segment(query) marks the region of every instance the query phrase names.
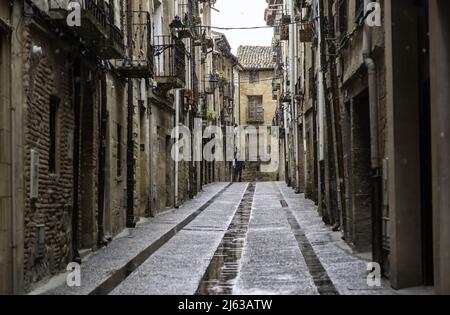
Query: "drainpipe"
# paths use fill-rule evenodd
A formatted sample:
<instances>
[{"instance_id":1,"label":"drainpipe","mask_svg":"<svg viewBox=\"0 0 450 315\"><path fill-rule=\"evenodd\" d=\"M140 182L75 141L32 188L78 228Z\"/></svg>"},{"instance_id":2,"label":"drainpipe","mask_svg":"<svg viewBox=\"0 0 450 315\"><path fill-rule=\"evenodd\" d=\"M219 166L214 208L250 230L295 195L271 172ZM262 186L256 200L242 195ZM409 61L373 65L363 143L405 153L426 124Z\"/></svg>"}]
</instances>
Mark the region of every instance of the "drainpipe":
<instances>
[{"instance_id":1,"label":"drainpipe","mask_svg":"<svg viewBox=\"0 0 450 315\"><path fill-rule=\"evenodd\" d=\"M378 134L378 118L377 97L376 68L376 64L374 60L371 56L372 34L370 28L367 24L364 24L363 35L363 55L364 63L367 69L368 73L369 101L370 121L371 141L370 139L371 149L371 165L373 169L379 168L379 157ZM368 0L365 0L365 7L372 1Z\"/></svg>"},{"instance_id":2,"label":"drainpipe","mask_svg":"<svg viewBox=\"0 0 450 315\"><path fill-rule=\"evenodd\" d=\"M174 145L175 150L174 154L175 164L175 172L174 193L174 207L178 209L178 200L179 196L178 192L179 180L179 161L178 163L179 155L179 151L177 145ZM179 138L179 124L180 116L179 118L180 108L180 89L176 89L175 92L175 125L174 123L175 131L175 136L176 134L175 142L178 142Z\"/></svg>"},{"instance_id":3,"label":"drainpipe","mask_svg":"<svg viewBox=\"0 0 450 315\"><path fill-rule=\"evenodd\" d=\"M289 6L291 18L291 23L289 27L289 47L290 69L290 79L291 101L291 105L292 111L291 113L293 125L294 149L294 164L295 168L296 188L296 192L299 193L299 182L298 159L298 125L296 104L295 97L295 91L296 69L296 38L295 17L294 2L293 0L289 0Z\"/></svg>"},{"instance_id":4,"label":"drainpipe","mask_svg":"<svg viewBox=\"0 0 450 315\"><path fill-rule=\"evenodd\" d=\"M15 294L18 292L18 288L16 287L17 281L16 279L17 275L17 224L16 212L17 214L16 199L16 184L15 167L16 163L15 146L16 126L15 122L16 110L12 98L13 92L13 86L14 85L10 84L10 106L9 110L11 126L10 139L11 165L10 171L11 181L11 233L12 269L12 276L11 274L12 282L12 293ZM9 70L10 83L12 74Z\"/></svg>"},{"instance_id":5,"label":"drainpipe","mask_svg":"<svg viewBox=\"0 0 450 315\"><path fill-rule=\"evenodd\" d=\"M154 208L153 201L154 195L153 190L153 186L155 182L155 179L153 167L153 116L152 103L151 99L153 94L153 83L151 80L148 86L147 100L148 104L149 132L149 171L150 175L149 194L149 206L150 216L154 216Z\"/></svg>"},{"instance_id":6,"label":"drainpipe","mask_svg":"<svg viewBox=\"0 0 450 315\"><path fill-rule=\"evenodd\" d=\"M376 81L376 64L374 60L371 56L372 38L371 28L364 22L363 37L363 48L362 50L364 62L368 72L369 101L370 123L370 137L371 155L372 183L373 187L372 192L372 244L373 260L378 263L382 263L382 228L381 224L382 218L380 202L381 198L381 184L380 163L379 150L378 133L379 129L378 124L377 82ZM365 0L364 3L365 8L367 8L371 0Z\"/></svg>"},{"instance_id":7,"label":"drainpipe","mask_svg":"<svg viewBox=\"0 0 450 315\"><path fill-rule=\"evenodd\" d=\"M73 144L73 195L72 218L72 261L80 263L81 260L78 249L79 231L79 185L80 169L79 165L80 159L80 140L81 118L81 67L80 52L77 50L74 57L74 69L73 73L74 87L74 116L75 124Z\"/></svg>"},{"instance_id":8,"label":"drainpipe","mask_svg":"<svg viewBox=\"0 0 450 315\"><path fill-rule=\"evenodd\" d=\"M301 54L302 62L302 126L302 138L304 165L304 191L305 197L307 192L308 174L308 162L307 155L308 153L306 131L306 111L305 113L307 99L305 99L306 81L306 46L303 42L302 47L302 56ZM303 23L303 9L304 1L302 0L300 4L300 14L301 20Z\"/></svg>"},{"instance_id":9,"label":"drainpipe","mask_svg":"<svg viewBox=\"0 0 450 315\"><path fill-rule=\"evenodd\" d=\"M134 214L134 191L135 185L134 168L135 164L134 157L134 137L133 132L134 104L134 82L132 78L128 78L127 123L127 199L126 222L126 227L133 228L136 226ZM131 1L127 1L127 34L128 56L131 63L133 58L132 37L132 5Z\"/></svg>"},{"instance_id":10,"label":"drainpipe","mask_svg":"<svg viewBox=\"0 0 450 315\"><path fill-rule=\"evenodd\" d=\"M106 144L108 116L107 115L107 90L106 74L105 69L102 69L103 73L101 79L101 119L100 134L99 141L100 139L99 153L99 163L98 186L98 216L97 220L98 228L98 245L102 246L106 246L108 242L105 238L104 223L105 197L106 171Z\"/></svg>"}]
</instances>

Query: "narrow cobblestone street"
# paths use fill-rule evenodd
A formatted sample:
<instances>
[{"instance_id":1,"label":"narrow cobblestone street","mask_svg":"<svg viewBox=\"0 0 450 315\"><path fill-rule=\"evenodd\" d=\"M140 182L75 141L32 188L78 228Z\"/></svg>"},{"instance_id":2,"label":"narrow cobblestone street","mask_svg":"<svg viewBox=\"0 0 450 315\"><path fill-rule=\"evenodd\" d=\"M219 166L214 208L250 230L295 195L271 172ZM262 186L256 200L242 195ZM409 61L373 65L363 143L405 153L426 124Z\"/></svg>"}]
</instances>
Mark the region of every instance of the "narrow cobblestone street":
<instances>
[{"instance_id":1,"label":"narrow cobblestone street","mask_svg":"<svg viewBox=\"0 0 450 315\"><path fill-rule=\"evenodd\" d=\"M70 288L66 285L65 276L56 277L32 293L37 294L110 294L117 295L172 294L177 295L210 294L269 295L278 294L393 294L394 292L386 287L371 288L367 284L366 261L353 255L340 239L322 222L313 203L280 182L262 182L258 183L217 183L208 185L200 195L180 208L139 223L136 229L125 231L107 247L86 258L81 267L82 274L80 287Z\"/></svg>"},{"instance_id":2,"label":"narrow cobblestone street","mask_svg":"<svg viewBox=\"0 0 450 315\"><path fill-rule=\"evenodd\" d=\"M0 2L0 295L38 295L40 299L53 295L157 295L158 302L174 296L184 296L177 310L211 310L212 300L223 299L222 311L265 309L254 296L273 296L322 295L450 295L450 79L450 2L442 0L96 0L25 0Z\"/></svg>"}]
</instances>

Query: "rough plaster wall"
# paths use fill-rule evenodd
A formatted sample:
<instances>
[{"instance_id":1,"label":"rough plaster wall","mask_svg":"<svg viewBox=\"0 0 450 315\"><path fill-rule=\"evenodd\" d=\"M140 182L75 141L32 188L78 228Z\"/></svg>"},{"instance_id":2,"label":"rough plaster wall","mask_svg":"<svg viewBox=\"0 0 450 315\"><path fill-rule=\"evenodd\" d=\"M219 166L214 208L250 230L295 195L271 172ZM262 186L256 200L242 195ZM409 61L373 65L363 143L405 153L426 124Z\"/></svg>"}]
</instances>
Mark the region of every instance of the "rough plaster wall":
<instances>
[{"instance_id":1,"label":"rough plaster wall","mask_svg":"<svg viewBox=\"0 0 450 315\"><path fill-rule=\"evenodd\" d=\"M164 211L168 207L173 206L174 180L174 173L172 159L170 155L170 149L172 148L166 146L167 137L171 137L171 132L173 125L173 117L172 113L158 107L154 107L153 116L154 114L155 130L153 141L154 154L153 157L154 169L156 173L155 180L155 189L156 193L154 197L155 201L156 212Z\"/></svg>"},{"instance_id":2,"label":"rough plaster wall","mask_svg":"<svg viewBox=\"0 0 450 315\"><path fill-rule=\"evenodd\" d=\"M110 155L108 170L108 188L106 206L108 215L105 215L105 220L109 221L106 225L107 229L106 233L110 234L110 236L114 236L121 232L126 227L126 209L125 205L126 187L126 130L127 122L126 117L127 113L126 98L126 85L116 78L112 76L108 76L107 90L109 118L109 157ZM121 176L118 176L117 159L119 142L117 129L119 124L122 129L122 133L120 146L121 150L121 170Z\"/></svg>"}]
</instances>

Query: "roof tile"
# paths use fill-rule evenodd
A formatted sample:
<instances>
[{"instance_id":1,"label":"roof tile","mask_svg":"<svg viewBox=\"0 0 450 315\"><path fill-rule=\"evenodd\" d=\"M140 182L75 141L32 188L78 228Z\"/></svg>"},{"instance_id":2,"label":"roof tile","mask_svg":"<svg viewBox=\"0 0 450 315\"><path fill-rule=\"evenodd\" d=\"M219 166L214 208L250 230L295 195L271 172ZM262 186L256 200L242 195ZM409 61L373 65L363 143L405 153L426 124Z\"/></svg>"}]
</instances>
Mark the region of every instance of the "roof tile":
<instances>
[{"instance_id":1,"label":"roof tile","mask_svg":"<svg viewBox=\"0 0 450 315\"><path fill-rule=\"evenodd\" d=\"M241 65L246 69L252 70L267 69L275 69L275 64L273 61L273 52L272 47L268 46L239 46L237 54L238 59Z\"/></svg>"}]
</instances>

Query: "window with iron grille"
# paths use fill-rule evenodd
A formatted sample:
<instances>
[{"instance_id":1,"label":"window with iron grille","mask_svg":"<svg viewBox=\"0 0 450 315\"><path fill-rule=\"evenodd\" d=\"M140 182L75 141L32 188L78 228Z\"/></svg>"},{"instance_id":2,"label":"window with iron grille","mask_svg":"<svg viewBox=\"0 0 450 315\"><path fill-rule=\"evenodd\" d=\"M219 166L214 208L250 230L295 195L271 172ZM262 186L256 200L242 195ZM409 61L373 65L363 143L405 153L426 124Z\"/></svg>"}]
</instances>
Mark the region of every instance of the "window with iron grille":
<instances>
[{"instance_id":1,"label":"window with iron grille","mask_svg":"<svg viewBox=\"0 0 450 315\"><path fill-rule=\"evenodd\" d=\"M263 100L263 96L248 96L248 122L257 122L259 123L264 122L264 113Z\"/></svg>"},{"instance_id":2,"label":"window with iron grille","mask_svg":"<svg viewBox=\"0 0 450 315\"><path fill-rule=\"evenodd\" d=\"M348 10L348 0L340 0L339 3L339 28L340 36L342 37L346 35L348 27L347 25L348 23L347 8Z\"/></svg>"},{"instance_id":3,"label":"window with iron grille","mask_svg":"<svg viewBox=\"0 0 450 315\"><path fill-rule=\"evenodd\" d=\"M57 138L58 134L58 113L60 100L56 97L50 97L49 120L49 140L50 144L49 151L49 173L53 174L57 173L58 149L58 142Z\"/></svg>"}]
</instances>

